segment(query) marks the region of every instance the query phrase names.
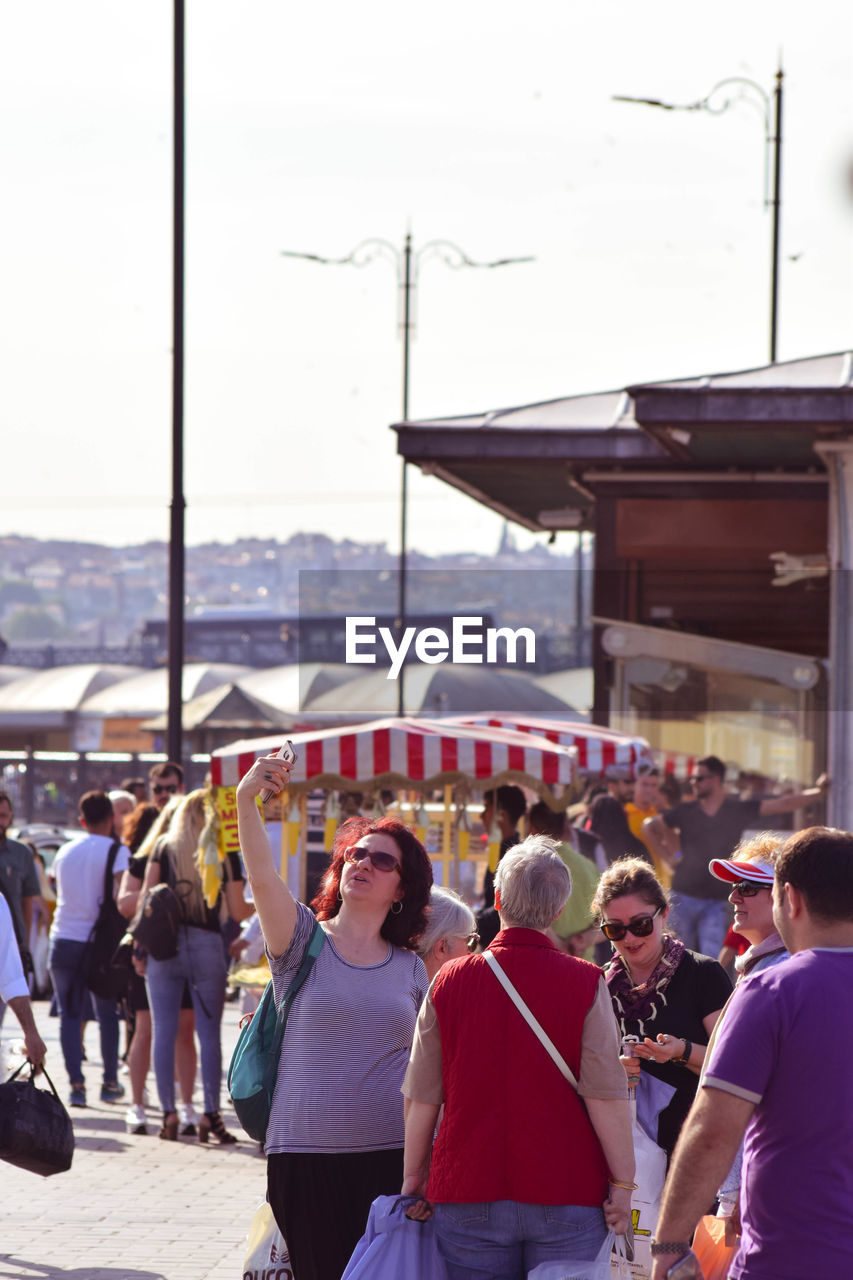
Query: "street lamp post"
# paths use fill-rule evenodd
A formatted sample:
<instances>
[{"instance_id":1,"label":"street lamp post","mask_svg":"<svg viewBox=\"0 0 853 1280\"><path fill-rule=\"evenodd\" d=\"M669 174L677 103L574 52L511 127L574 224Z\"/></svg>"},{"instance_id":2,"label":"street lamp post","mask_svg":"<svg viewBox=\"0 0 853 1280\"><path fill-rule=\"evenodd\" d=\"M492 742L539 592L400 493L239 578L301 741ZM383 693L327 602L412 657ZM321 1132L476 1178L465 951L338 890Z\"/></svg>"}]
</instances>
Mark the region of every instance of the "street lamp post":
<instances>
[{"instance_id":1,"label":"street lamp post","mask_svg":"<svg viewBox=\"0 0 853 1280\"><path fill-rule=\"evenodd\" d=\"M174 0L174 26L173 183L173 362L172 385L172 493L170 515L169 569L167 754L169 759L179 763L182 758L182 680L184 653L185 545L185 503L183 491L184 311L184 224L185 202L184 166L185 122L185 23L184 0Z\"/></svg>"},{"instance_id":2,"label":"street lamp post","mask_svg":"<svg viewBox=\"0 0 853 1280\"><path fill-rule=\"evenodd\" d=\"M488 269L534 261L532 257L514 257L488 261L474 261L452 241L441 239L428 241L417 250L413 250L411 233L407 232L401 252L389 241L379 238L362 240L346 257L330 258L315 254L283 250L281 256L311 261L326 265L347 265L363 267L383 256L390 259L396 270L401 299L401 328L403 349L402 372L402 420L407 422L409 415L410 347L414 326L412 305L419 278L420 263L428 256L438 255L447 266L456 269L468 267ZM400 546L398 565L398 615L396 622L398 641L405 631L407 608L406 585L407 557L407 461L403 458L401 475ZM397 684L397 716L405 715L404 684L405 664L402 664Z\"/></svg>"},{"instance_id":3,"label":"street lamp post","mask_svg":"<svg viewBox=\"0 0 853 1280\"><path fill-rule=\"evenodd\" d=\"M684 104L669 103L658 99L614 95L613 100L650 106L665 110L706 111L712 114L721 114L740 101L748 102L760 113L765 129L765 208L772 208L770 327L770 363L776 363L777 352L781 191L783 92L784 74L780 66L776 74L772 100L766 90L753 80L741 77L729 77L716 84L705 97L695 102ZM772 196L768 190L767 163L771 149L773 156Z\"/></svg>"}]
</instances>

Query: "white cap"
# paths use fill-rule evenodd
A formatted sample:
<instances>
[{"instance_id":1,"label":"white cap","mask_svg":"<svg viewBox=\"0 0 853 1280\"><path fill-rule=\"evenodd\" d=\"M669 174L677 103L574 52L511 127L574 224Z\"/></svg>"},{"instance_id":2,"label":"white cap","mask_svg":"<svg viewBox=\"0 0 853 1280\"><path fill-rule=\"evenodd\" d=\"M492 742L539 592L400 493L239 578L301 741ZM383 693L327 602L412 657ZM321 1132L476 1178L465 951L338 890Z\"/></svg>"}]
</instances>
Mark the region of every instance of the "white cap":
<instances>
[{"instance_id":1,"label":"white cap","mask_svg":"<svg viewBox=\"0 0 853 1280\"><path fill-rule=\"evenodd\" d=\"M773 884L775 876L774 867L770 863L763 861L735 861L723 859L714 859L709 862L709 870L712 876L719 880L731 883L737 883L744 880L768 886Z\"/></svg>"}]
</instances>

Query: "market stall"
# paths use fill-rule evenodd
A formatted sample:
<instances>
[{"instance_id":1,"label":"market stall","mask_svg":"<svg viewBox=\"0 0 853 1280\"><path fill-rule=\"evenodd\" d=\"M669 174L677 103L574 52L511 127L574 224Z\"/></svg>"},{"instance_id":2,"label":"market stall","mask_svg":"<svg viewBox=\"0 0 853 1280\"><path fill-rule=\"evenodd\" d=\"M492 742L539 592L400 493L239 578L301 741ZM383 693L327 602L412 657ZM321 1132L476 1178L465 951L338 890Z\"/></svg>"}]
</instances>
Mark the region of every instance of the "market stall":
<instances>
[{"instance_id":1,"label":"market stall","mask_svg":"<svg viewBox=\"0 0 853 1280\"><path fill-rule=\"evenodd\" d=\"M588 723L540 717L516 716L498 712L486 712L472 717L452 717L440 723L444 725L466 726L534 735L555 744L571 747L576 750L579 771L588 774L600 774L608 765L617 764L633 767L640 762L652 762L653 756L646 739Z\"/></svg>"},{"instance_id":2,"label":"market stall","mask_svg":"<svg viewBox=\"0 0 853 1280\"><path fill-rule=\"evenodd\" d=\"M435 861L441 863L441 882L451 884L459 863L485 853L470 847L469 801L474 791L481 793L507 782L515 782L542 797L557 810L572 801L572 787L578 776L578 752L574 745L550 741L534 733L493 726L484 727L421 719L387 719L352 727L307 732L291 737L298 756L288 792L280 806L282 873L297 896L305 896L309 842L309 793L327 792L323 811L321 848L329 848L339 821L345 816L338 793L360 793L360 811L377 815L386 809L382 793L392 792L395 799L386 807L416 829ZM281 736L237 741L214 752L211 758L211 778L216 791L225 846L236 839L235 786L257 758L274 752L283 744ZM488 859L496 863L498 843L489 832ZM270 823L270 837L277 838Z\"/></svg>"}]
</instances>

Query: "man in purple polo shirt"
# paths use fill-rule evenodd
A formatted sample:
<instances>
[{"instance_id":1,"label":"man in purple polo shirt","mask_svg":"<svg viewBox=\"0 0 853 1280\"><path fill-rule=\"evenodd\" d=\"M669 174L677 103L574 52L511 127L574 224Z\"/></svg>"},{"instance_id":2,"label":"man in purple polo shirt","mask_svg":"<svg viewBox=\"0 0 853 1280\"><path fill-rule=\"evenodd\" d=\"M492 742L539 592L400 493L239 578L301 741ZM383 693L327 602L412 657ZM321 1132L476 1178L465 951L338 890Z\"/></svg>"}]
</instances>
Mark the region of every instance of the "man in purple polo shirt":
<instances>
[{"instance_id":1,"label":"man in purple polo shirt","mask_svg":"<svg viewBox=\"0 0 853 1280\"><path fill-rule=\"evenodd\" d=\"M790 836L778 854L773 891L774 921L792 957L739 985L726 1008L718 1036L706 1062L700 1088L676 1148L657 1227L653 1280L661 1280L688 1251L691 1232L712 1201L745 1132L742 1196L742 1238L728 1275L734 1280L826 1280L853 1275L853 973L853 833L816 826Z\"/></svg>"}]
</instances>

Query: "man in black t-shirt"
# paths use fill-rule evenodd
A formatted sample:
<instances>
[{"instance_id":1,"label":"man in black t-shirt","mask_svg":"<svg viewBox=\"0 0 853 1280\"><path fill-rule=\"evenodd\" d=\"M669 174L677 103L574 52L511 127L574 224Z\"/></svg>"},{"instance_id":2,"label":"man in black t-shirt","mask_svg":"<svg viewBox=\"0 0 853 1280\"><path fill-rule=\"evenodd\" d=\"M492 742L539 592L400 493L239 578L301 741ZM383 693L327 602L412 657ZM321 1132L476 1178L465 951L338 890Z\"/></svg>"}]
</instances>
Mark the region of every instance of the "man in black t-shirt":
<instances>
[{"instance_id":1,"label":"man in black t-shirt","mask_svg":"<svg viewBox=\"0 0 853 1280\"><path fill-rule=\"evenodd\" d=\"M822 797L826 784L821 778L814 788L759 800L741 800L725 793L725 764L717 756L707 756L697 761L690 782L696 800L681 803L643 823L643 833L652 849L674 870L671 923L673 930L691 950L717 958L728 928L730 915L726 885L707 876L709 860L729 857L746 829L756 825L758 819L804 808Z\"/></svg>"},{"instance_id":2,"label":"man in black t-shirt","mask_svg":"<svg viewBox=\"0 0 853 1280\"><path fill-rule=\"evenodd\" d=\"M490 834L493 822L497 823L501 836L499 856L499 862L509 850L519 842L517 826L526 809L526 798L521 788L511 784L506 784L484 793L484 807L482 813L482 821L488 836ZM484 897L484 909L492 908L494 901L494 875L487 867L484 877L483 891Z\"/></svg>"}]
</instances>

